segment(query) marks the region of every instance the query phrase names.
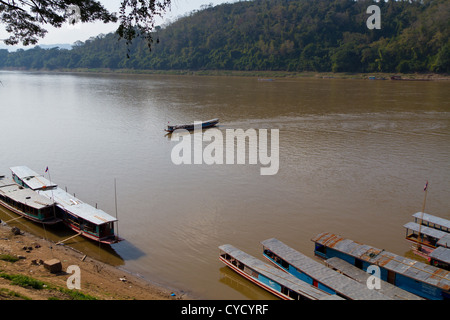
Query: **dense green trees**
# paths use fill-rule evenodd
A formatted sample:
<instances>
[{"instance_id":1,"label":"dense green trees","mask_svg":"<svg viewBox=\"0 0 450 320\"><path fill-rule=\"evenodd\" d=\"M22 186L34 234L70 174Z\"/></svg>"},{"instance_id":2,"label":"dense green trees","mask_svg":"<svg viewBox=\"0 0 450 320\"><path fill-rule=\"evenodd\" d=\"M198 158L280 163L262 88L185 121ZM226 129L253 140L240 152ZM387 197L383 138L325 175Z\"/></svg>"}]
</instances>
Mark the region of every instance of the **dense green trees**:
<instances>
[{"instance_id":1,"label":"dense green trees","mask_svg":"<svg viewBox=\"0 0 450 320\"><path fill-rule=\"evenodd\" d=\"M46 50L38 48L10 53L0 52L0 67L31 68L37 69L72 68L148 69L163 70L175 69L182 70L264 70L358 72L450 72L450 4L449 0L395 1L374 3L381 8L381 29L367 29L366 22L369 16L365 11L372 1L334 0L253 0L205 7L177 20L165 28L157 28L152 37L157 40L150 52L145 41L137 40L128 46L114 34L102 35L78 44L71 50Z\"/></svg>"}]
</instances>

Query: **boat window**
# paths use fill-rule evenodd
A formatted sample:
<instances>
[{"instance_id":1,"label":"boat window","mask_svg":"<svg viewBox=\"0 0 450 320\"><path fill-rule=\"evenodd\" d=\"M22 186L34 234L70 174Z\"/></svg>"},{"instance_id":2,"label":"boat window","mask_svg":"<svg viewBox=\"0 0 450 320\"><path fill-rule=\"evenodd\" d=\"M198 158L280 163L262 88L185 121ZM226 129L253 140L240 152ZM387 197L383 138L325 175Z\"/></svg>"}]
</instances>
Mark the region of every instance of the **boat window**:
<instances>
[{"instance_id":1,"label":"boat window","mask_svg":"<svg viewBox=\"0 0 450 320\"><path fill-rule=\"evenodd\" d=\"M279 262L283 268L288 269L289 267L289 263L284 260L280 258L280 261Z\"/></svg>"},{"instance_id":2,"label":"boat window","mask_svg":"<svg viewBox=\"0 0 450 320\"><path fill-rule=\"evenodd\" d=\"M355 266L360 269L363 269L363 261L359 259L355 258Z\"/></svg>"},{"instance_id":3,"label":"boat window","mask_svg":"<svg viewBox=\"0 0 450 320\"><path fill-rule=\"evenodd\" d=\"M273 259L274 257L274 253L267 249L264 249L264 255L265 253L268 257Z\"/></svg>"},{"instance_id":4,"label":"boat window","mask_svg":"<svg viewBox=\"0 0 450 320\"><path fill-rule=\"evenodd\" d=\"M288 296L294 299L295 300L301 300L302 298L298 293L292 290L289 290Z\"/></svg>"},{"instance_id":5,"label":"boat window","mask_svg":"<svg viewBox=\"0 0 450 320\"><path fill-rule=\"evenodd\" d=\"M326 254L326 248L325 246L320 244L316 244L315 249L315 251L323 254Z\"/></svg>"}]
</instances>

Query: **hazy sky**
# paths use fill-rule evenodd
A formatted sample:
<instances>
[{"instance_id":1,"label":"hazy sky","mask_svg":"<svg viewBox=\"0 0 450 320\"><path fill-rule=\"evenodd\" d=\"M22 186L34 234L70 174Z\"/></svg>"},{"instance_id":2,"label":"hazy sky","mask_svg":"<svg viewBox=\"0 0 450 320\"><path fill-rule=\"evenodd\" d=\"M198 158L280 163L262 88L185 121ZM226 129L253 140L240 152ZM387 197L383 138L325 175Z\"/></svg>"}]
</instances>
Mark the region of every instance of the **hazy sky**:
<instances>
[{"instance_id":1,"label":"hazy sky","mask_svg":"<svg viewBox=\"0 0 450 320\"><path fill-rule=\"evenodd\" d=\"M78 40L84 41L93 36L96 36L101 33L109 33L116 30L117 26L113 24L106 24L99 22L100 23L78 24L74 26L64 25L60 28L47 27L48 32L44 39L39 41L39 44L72 44ZM201 6L211 4L215 5L227 2L234 2L234 0L172 0L171 8L165 15L163 20L158 21L157 25L160 25L168 21L173 20L178 16L183 15L192 11L200 9ZM120 0L100 0L101 3L108 9L113 12L118 12L120 5ZM8 38L8 34L5 30L5 25L0 24L0 39ZM4 47L2 41L0 41L0 47Z\"/></svg>"}]
</instances>

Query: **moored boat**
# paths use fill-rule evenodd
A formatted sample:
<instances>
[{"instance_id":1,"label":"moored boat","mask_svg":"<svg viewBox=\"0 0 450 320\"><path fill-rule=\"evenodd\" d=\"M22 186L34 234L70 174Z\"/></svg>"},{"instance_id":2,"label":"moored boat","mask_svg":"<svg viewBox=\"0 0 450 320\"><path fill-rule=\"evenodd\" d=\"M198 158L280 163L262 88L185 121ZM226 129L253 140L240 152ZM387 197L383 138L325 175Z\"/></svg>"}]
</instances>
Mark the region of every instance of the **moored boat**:
<instances>
[{"instance_id":1,"label":"moored boat","mask_svg":"<svg viewBox=\"0 0 450 320\"><path fill-rule=\"evenodd\" d=\"M211 127L216 126L219 121L219 119L215 118L217 119L213 119L201 122L197 122L190 124L172 125L168 125L165 131L172 133L174 131L178 129L184 129L190 131L194 130L197 127L201 129L205 129Z\"/></svg>"},{"instance_id":2,"label":"moored boat","mask_svg":"<svg viewBox=\"0 0 450 320\"><path fill-rule=\"evenodd\" d=\"M84 202L60 188L55 184L46 179L32 170L24 166L10 168L15 181L25 188L32 190L42 197L55 202L57 211L56 215L70 228L77 233L85 237L95 241L107 244L112 244L123 240L115 234L115 224L118 220L114 217L101 210L94 207Z\"/></svg>"},{"instance_id":3,"label":"moored boat","mask_svg":"<svg viewBox=\"0 0 450 320\"><path fill-rule=\"evenodd\" d=\"M13 212L19 215L37 223L48 224L55 224L61 222L61 219L56 216L56 206L54 202L32 190L19 185L11 179L0 176L0 205Z\"/></svg>"},{"instance_id":4,"label":"moored boat","mask_svg":"<svg viewBox=\"0 0 450 320\"><path fill-rule=\"evenodd\" d=\"M226 265L239 274L267 291L280 298L286 300L344 300L340 297L326 292L314 287L287 273L271 265L265 263L242 251L230 245L223 245L219 247L220 251L219 259Z\"/></svg>"},{"instance_id":5,"label":"moored boat","mask_svg":"<svg viewBox=\"0 0 450 320\"><path fill-rule=\"evenodd\" d=\"M430 254L438 247L450 248L450 221L444 218L437 217L426 213L418 212L413 215L414 219L414 222L409 222L404 225L406 232L406 240L413 243L413 252L427 259L429 259Z\"/></svg>"},{"instance_id":6,"label":"moored boat","mask_svg":"<svg viewBox=\"0 0 450 320\"><path fill-rule=\"evenodd\" d=\"M277 239L273 238L261 242L263 246L263 253L266 258L275 265L305 282L331 294L336 294L346 299L353 300L389 300L398 298L391 295L387 292L383 293L377 290L372 290L368 288L366 284L362 284L346 276L339 273L295 250ZM404 296L412 296L405 293Z\"/></svg>"},{"instance_id":7,"label":"moored boat","mask_svg":"<svg viewBox=\"0 0 450 320\"><path fill-rule=\"evenodd\" d=\"M426 299L435 300L446 300L450 299L450 271L448 271L404 257L395 254L387 251L353 241L331 233L324 232L315 236L312 240L315 244L315 255L326 260L335 257L339 258L362 270L366 271L369 266L374 265L380 267L380 272L381 280L385 281L402 289Z\"/></svg>"}]
</instances>

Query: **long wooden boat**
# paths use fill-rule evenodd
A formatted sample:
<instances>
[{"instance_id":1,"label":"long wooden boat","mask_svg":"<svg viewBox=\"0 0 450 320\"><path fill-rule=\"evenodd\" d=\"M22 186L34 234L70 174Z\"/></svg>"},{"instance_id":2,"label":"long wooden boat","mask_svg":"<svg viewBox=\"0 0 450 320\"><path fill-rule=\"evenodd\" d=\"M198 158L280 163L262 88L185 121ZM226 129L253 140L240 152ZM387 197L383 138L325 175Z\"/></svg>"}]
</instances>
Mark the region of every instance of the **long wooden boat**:
<instances>
[{"instance_id":1,"label":"long wooden boat","mask_svg":"<svg viewBox=\"0 0 450 320\"><path fill-rule=\"evenodd\" d=\"M310 258L285 244L277 239L273 238L261 242L263 246L263 256L278 267L305 282L331 294L336 294L346 299L353 300L389 300L398 298L389 294L389 292L382 293L378 290L372 290L368 288L366 284L362 284L329 268L322 264ZM405 293L405 296L412 296L411 294Z\"/></svg>"},{"instance_id":2,"label":"long wooden boat","mask_svg":"<svg viewBox=\"0 0 450 320\"><path fill-rule=\"evenodd\" d=\"M170 132L170 133L178 129L184 129L190 131L194 130L196 127L203 129L211 127L216 126L219 121L218 117L217 119L213 119L201 122L188 124L174 125L168 125L165 131Z\"/></svg>"},{"instance_id":3,"label":"long wooden boat","mask_svg":"<svg viewBox=\"0 0 450 320\"><path fill-rule=\"evenodd\" d=\"M0 205L11 211L36 223L49 224L47 225L54 224L61 222L62 220L56 216L56 206L54 202L45 197L38 194L30 189L25 188L17 184L11 179L4 176L0 176Z\"/></svg>"},{"instance_id":4,"label":"long wooden boat","mask_svg":"<svg viewBox=\"0 0 450 320\"><path fill-rule=\"evenodd\" d=\"M402 289L410 292L423 298L433 300L450 300L450 271L439 268L417 261L380 249L353 241L331 233L324 232L315 236L312 240L316 245L314 251L315 255L326 260L330 258L337 257L365 271L371 265L375 265L380 268L381 280L385 281Z\"/></svg>"},{"instance_id":5,"label":"long wooden boat","mask_svg":"<svg viewBox=\"0 0 450 320\"><path fill-rule=\"evenodd\" d=\"M293 276L271 265L267 264L240 250L231 245L226 244L219 247L220 251L219 259L226 265L239 274L267 291L280 298L286 300L343 300L341 297L328 293L308 284Z\"/></svg>"},{"instance_id":6,"label":"long wooden boat","mask_svg":"<svg viewBox=\"0 0 450 320\"><path fill-rule=\"evenodd\" d=\"M60 188L56 185L27 167L23 166L11 167L14 180L24 187L32 190L44 198L54 201L56 203L57 215L62 221L66 225L74 231L85 237L98 242L108 244L112 244L123 240L116 235L114 225L118 220L114 217L101 210L94 207L84 202Z\"/></svg>"}]
</instances>

